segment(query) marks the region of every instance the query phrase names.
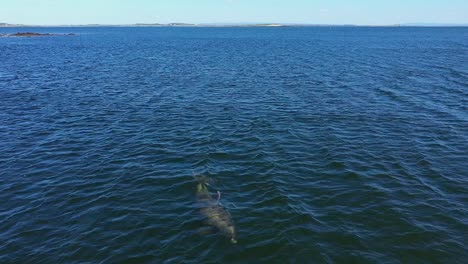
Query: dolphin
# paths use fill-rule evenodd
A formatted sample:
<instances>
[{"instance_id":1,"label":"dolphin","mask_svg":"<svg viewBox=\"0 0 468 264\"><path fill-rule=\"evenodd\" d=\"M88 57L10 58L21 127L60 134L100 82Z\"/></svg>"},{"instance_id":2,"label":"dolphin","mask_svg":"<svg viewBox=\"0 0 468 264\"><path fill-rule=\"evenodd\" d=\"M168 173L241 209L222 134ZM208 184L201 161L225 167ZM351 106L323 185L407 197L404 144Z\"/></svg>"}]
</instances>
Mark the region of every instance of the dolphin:
<instances>
[{"instance_id":1,"label":"dolphin","mask_svg":"<svg viewBox=\"0 0 468 264\"><path fill-rule=\"evenodd\" d=\"M218 191L218 199L213 198L208 188L209 184L209 179L205 177L200 177L197 184L196 193L197 200L200 207L200 212L207 220L208 224L214 227L230 239L231 242L235 244L237 243L236 234L236 230L230 214L219 202L221 195Z\"/></svg>"}]
</instances>

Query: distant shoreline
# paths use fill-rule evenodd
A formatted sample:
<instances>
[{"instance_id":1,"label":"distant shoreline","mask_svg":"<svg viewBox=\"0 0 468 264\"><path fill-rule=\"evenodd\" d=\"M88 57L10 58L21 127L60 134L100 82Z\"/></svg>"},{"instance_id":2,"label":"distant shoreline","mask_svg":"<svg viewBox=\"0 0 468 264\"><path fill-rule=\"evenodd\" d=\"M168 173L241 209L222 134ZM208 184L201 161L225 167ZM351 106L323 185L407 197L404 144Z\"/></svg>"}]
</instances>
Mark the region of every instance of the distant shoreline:
<instances>
[{"instance_id":1,"label":"distant shoreline","mask_svg":"<svg viewBox=\"0 0 468 264\"><path fill-rule=\"evenodd\" d=\"M197 24L183 23L155 24L140 23L134 24L96 24L74 25L34 25L16 24L0 23L0 28L28 28L32 27L37 28L74 28L101 27L120 27L124 28L133 27L135 28L140 27L217 27L222 28L226 27L229 28L233 27L237 28L256 27L279 28L284 27L377 27L386 27L384 28L393 27L461 27L468 27L468 24L462 24L458 25L454 24L406 24L384 25L366 25L342 24L344 25L336 24L291 24L271 23L249 24L229 24L215 23Z\"/></svg>"}]
</instances>

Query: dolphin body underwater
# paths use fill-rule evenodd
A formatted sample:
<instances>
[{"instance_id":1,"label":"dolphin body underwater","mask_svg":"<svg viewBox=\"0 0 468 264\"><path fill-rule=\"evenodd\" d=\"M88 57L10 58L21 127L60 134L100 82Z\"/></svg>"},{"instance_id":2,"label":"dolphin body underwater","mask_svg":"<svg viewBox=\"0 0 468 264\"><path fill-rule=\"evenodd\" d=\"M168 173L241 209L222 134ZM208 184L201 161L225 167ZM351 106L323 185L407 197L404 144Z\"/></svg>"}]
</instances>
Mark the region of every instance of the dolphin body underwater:
<instances>
[{"instance_id":1,"label":"dolphin body underwater","mask_svg":"<svg viewBox=\"0 0 468 264\"><path fill-rule=\"evenodd\" d=\"M218 199L214 199L210 192L208 188L209 184L208 181L209 179L205 177L200 177L197 184L196 193L197 200L200 207L200 212L206 219L209 225L213 226L226 236L229 237L231 242L235 244L237 243L235 227L230 214L224 207L220 205L219 201L220 197L220 193L218 191Z\"/></svg>"}]
</instances>

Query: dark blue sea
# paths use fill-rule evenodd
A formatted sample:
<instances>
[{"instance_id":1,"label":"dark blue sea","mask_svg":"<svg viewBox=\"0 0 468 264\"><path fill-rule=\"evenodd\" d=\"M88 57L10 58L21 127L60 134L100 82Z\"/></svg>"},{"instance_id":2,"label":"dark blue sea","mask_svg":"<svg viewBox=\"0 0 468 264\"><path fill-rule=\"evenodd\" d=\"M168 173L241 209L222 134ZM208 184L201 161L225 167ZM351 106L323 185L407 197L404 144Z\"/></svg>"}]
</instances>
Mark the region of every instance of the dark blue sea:
<instances>
[{"instance_id":1,"label":"dark blue sea","mask_svg":"<svg viewBox=\"0 0 468 264\"><path fill-rule=\"evenodd\" d=\"M468 250L468 28L285 27L276 28L2 28L0 33L24 32L75 33L79 35L28 38L0 37L0 263L424 263L467 263ZM196 204L197 179L202 176L210 179L210 190L223 208L229 212L237 230L237 244L210 227Z\"/></svg>"}]
</instances>

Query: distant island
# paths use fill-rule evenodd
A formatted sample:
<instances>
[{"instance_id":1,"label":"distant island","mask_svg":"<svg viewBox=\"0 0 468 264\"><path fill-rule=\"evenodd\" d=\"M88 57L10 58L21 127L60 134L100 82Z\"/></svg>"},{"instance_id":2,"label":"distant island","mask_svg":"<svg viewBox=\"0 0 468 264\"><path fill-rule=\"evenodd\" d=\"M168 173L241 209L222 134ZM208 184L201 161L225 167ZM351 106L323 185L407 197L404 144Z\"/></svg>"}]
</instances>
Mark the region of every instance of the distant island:
<instances>
[{"instance_id":1,"label":"distant island","mask_svg":"<svg viewBox=\"0 0 468 264\"><path fill-rule=\"evenodd\" d=\"M0 23L0 27L23 27L26 25L16 24Z\"/></svg>"},{"instance_id":2,"label":"distant island","mask_svg":"<svg viewBox=\"0 0 468 264\"><path fill-rule=\"evenodd\" d=\"M153 23L136 23L138 24L126 25L129 26L135 26L152 27L166 27L189 26L197 26L197 24L183 23L171 23L167 24ZM127 26L125 25L114 25L117 26Z\"/></svg>"},{"instance_id":3,"label":"distant island","mask_svg":"<svg viewBox=\"0 0 468 264\"><path fill-rule=\"evenodd\" d=\"M75 25L32 25L16 24L0 23L0 27L10 27L8 28L15 27L284 27L289 25L284 24L274 23L249 24L202 24L180 23L169 23L165 24L157 23L142 23L118 25L107 24L97 24Z\"/></svg>"},{"instance_id":4,"label":"distant island","mask_svg":"<svg viewBox=\"0 0 468 264\"><path fill-rule=\"evenodd\" d=\"M0 28L3 27L3 28L8 27L8 28L17 27L187 27L200 26L196 24L184 23L170 23L166 24L154 23L147 23L125 24L122 25L118 24L115 25L111 24L96 24L74 25L32 25L18 24L0 23Z\"/></svg>"}]
</instances>

